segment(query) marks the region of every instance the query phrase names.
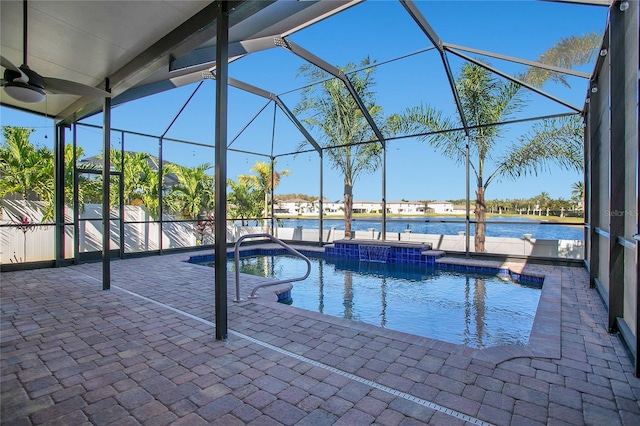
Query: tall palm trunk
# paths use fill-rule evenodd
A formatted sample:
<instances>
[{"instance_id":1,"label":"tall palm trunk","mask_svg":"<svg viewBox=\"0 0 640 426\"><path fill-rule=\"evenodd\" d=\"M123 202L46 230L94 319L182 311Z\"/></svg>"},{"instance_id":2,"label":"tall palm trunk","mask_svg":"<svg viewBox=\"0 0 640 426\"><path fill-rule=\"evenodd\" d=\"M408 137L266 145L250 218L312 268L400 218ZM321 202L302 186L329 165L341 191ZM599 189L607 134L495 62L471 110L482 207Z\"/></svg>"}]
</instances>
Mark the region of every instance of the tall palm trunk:
<instances>
[{"instance_id":1,"label":"tall palm trunk","mask_svg":"<svg viewBox=\"0 0 640 426\"><path fill-rule=\"evenodd\" d=\"M264 211L263 218L265 218L260 221L264 220L262 227L264 233L269 233L270 231L270 224L269 217L270 219L269 202L269 190L265 188L264 194L265 192L264 199Z\"/></svg>"},{"instance_id":2,"label":"tall palm trunk","mask_svg":"<svg viewBox=\"0 0 640 426\"><path fill-rule=\"evenodd\" d=\"M352 219L352 213L353 201L352 186L349 180L345 178L344 193L344 207L345 239L351 239L352 237L351 229Z\"/></svg>"},{"instance_id":3,"label":"tall palm trunk","mask_svg":"<svg viewBox=\"0 0 640 426\"><path fill-rule=\"evenodd\" d=\"M475 217L476 221L475 238L475 251L479 253L485 252L486 218L485 187L483 186L478 186L476 190L476 198Z\"/></svg>"}]
</instances>

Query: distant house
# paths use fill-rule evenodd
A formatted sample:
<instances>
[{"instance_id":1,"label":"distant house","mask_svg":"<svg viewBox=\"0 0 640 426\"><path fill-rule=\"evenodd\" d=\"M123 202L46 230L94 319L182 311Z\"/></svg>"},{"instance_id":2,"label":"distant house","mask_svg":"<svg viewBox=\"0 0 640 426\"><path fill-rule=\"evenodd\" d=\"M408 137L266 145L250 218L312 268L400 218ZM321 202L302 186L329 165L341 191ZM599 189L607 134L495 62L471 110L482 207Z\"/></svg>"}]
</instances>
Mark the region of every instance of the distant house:
<instances>
[{"instance_id":1,"label":"distant house","mask_svg":"<svg viewBox=\"0 0 640 426\"><path fill-rule=\"evenodd\" d=\"M291 199L279 201L277 203L274 207L275 214L294 215L300 215L313 213L317 213L317 209L314 204L314 203L303 199L295 199Z\"/></svg>"},{"instance_id":2,"label":"distant house","mask_svg":"<svg viewBox=\"0 0 640 426\"><path fill-rule=\"evenodd\" d=\"M433 210L434 213L439 214L450 214L454 213L454 206L452 202L446 201L433 201L435 202L430 202L428 203L428 207Z\"/></svg>"},{"instance_id":3,"label":"distant house","mask_svg":"<svg viewBox=\"0 0 640 426\"><path fill-rule=\"evenodd\" d=\"M355 213L359 213L364 214L373 213L377 213L381 211L381 202L357 201L353 201L352 212Z\"/></svg>"},{"instance_id":4,"label":"distant house","mask_svg":"<svg viewBox=\"0 0 640 426\"><path fill-rule=\"evenodd\" d=\"M309 201L304 199L294 198L296 199L276 200L274 207L274 213L281 215L295 215L318 216L320 211L320 200ZM341 201L331 202L324 200L322 207L325 214L337 213L343 211L343 202Z\"/></svg>"},{"instance_id":5,"label":"distant house","mask_svg":"<svg viewBox=\"0 0 640 426\"><path fill-rule=\"evenodd\" d=\"M344 209L344 201L342 200L338 200L334 202L330 202L324 201L323 206L324 213L329 214L342 212Z\"/></svg>"},{"instance_id":6,"label":"distant house","mask_svg":"<svg viewBox=\"0 0 640 426\"><path fill-rule=\"evenodd\" d=\"M455 205L454 204L452 213L457 214L465 214L466 212L466 205ZM469 206L470 213L474 213L475 211L475 207L474 203L470 203L470 208Z\"/></svg>"},{"instance_id":7,"label":"distant house","mask_svg":"<svg viewBox=\"0 0 640 426\"><path fill-rule=\"evenodd\" d=\"M289 206L284 204L282 201L276 200L273 206L273 208L274 214L278 215L278 214L282 215L286 215L291 214L289 210Z\"/></svg>"},{"instance_id":8,"label":"distant house","mask_svg":"<svg viewBox=\"0 0 640 426\"><path fill-rule=\"evenodd\" d=\"M426 209L424 202L410 201L393 201L391 202L387 202L387 209L388 213L397 214L424 214Z\"/></svg>"},{"instance_id":9,"label":"distant house","mask_svg":"<svg viewBox=\"0 0 640 426\"><path fill-rule=\"evenodd\" d=\"M386 203L387 214L412 215L430 213L450 214L454 213L454 206L451 202L443 201L432 202L427 205L421 201L394 201ZM283 215L318 215L320 206L319 199L313 202L301 199L291 199L287 200L279 200L274 207L275 213ZM382 202L378 201L365 201L359 200L353 202L352 212L358 214L378 214L383 212ZM322 207L324 214L330 214L340 213L344 211L344 200L333 201L335 202L324 201Z\"/></svg>"}]
</instances>

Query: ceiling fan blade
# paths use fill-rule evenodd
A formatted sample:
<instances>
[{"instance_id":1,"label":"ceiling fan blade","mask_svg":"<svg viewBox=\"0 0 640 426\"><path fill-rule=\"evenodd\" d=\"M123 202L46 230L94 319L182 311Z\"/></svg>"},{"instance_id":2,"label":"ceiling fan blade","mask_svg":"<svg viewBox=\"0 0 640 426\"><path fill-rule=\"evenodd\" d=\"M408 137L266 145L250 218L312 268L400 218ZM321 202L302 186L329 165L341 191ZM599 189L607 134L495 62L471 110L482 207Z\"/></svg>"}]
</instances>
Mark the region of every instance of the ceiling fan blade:
<instances>
[{"instance_id":1,"label":"ceiling fan blade","mask_svg":"<svg viewBox=\"0 0 640 426\"><path fill-rule=\"evenodd\" d=\"M111 94L107 91L72 81L62 79L47 77L43 77L45 84L45 90L51 93L58 94L66 94L84 96L89 96L97 98L111 97Z\"/></svg>"},{"instance_id":2,"label":"ceiling fan blade","mask_svg":"<svg viewBox=\"0 0 640 426\"><path fill-rule=\"evenodd\" d=\"M6 58L0 55L0 65L5 68L22 74L18 67L16 66L10 61Z\"/></svg>"}]
</instances>

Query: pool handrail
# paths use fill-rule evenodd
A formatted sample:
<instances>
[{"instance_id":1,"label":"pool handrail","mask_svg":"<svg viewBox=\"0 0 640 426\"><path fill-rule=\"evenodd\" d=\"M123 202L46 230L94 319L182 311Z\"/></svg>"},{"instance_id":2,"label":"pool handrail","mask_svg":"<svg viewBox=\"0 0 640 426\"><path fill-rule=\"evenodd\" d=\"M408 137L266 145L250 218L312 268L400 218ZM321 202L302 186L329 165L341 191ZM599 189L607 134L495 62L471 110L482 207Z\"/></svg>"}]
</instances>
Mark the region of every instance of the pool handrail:
<instances>
[{"instance_id":1,"label":"pool handrail","mask_svg":"<svg viewBox=\"0 0 640 426\"><path fill-rule=\"evenodd\" d=\"M271 234L265 233L257 233L255 234L246 234L238 238L235 244L234 253L235 272L236 284L236 297L235 302L239 302L242 301L240 294L240 281L239 258L239 251L241 242L248 238L267 238L281 246L293 255L304 260L307 264L307 271L304 276L296 278L279 280L262 283L254 287L248 298L258 298L255 294L258 289L264 287L288 283L305 280L310 275L311 263L307 257Z\"/></svg>"}]
</instances>

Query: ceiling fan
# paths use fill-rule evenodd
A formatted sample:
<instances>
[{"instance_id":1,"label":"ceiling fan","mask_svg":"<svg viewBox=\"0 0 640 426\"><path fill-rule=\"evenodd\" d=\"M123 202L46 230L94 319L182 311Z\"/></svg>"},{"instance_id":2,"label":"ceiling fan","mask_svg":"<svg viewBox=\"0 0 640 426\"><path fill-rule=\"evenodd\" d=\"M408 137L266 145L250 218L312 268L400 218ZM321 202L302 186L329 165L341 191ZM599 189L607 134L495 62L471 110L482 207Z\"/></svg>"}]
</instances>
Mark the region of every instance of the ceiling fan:
<instances>
[{"instance_id":1,"label":"ceiling fan","mask_svg":"<svg viewBox=\"0 0 640 426\"><path fill-rule=\"evenodd\" d=\"M12 98L19 101L29 103L37 103L43 101L46 96L45 92L56 94L64 94L97 97L112 97L109 92L90 86L67 80L49 77L44 77L28 67L27 62L27 1L23 0L23 64L17 67L6 58L0 55L0 65L5 68L4 74L4 78L0 81L0 85L4 87L5 92Z\"/></svg>"}]
</instances>

